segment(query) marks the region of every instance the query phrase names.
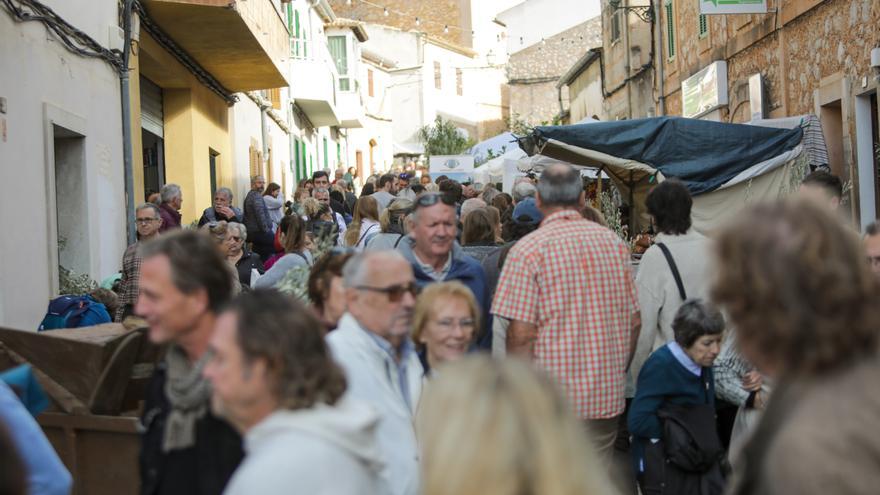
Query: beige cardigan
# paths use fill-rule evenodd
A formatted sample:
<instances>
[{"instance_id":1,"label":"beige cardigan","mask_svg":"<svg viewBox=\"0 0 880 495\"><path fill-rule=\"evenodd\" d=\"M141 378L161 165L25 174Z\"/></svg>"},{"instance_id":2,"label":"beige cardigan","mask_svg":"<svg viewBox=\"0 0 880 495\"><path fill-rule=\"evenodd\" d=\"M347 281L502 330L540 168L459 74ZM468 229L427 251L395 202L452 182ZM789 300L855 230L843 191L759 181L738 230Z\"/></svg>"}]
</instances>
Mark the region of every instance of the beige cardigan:
<instances>
[{"instance_id":1,"label":"beige cardigan","mask_svg":"<svg viewBox=\"0 0 880 495\"><path fill-rule=\"evenodd\" d=\"M745 463L757 462L749 476L738 472L729 487L729 494L782 495L866 495L880 493L880 359L880 352L846 369L807 382L794 385L782 396L773 396L764 417L763 440L769 443L763 449L747 445ZM760 423L753 442L760 443L762 430Z\"/></svg>"}]
</instances>

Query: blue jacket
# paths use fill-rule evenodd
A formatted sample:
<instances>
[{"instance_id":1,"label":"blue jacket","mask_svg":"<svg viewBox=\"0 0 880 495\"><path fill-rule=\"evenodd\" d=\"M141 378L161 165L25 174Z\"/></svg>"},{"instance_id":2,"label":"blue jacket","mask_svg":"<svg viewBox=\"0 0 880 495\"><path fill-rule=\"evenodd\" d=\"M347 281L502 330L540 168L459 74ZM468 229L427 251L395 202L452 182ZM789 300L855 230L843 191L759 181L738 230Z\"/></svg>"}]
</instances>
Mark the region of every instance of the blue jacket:
<instances>
[{"instance_id":1,"label":"blue jacket","mask_svg":"<svg viewBox=\"0 0 880 495\"><path fill-rule=\"evenodd\" d=\"M643 471L641 464L644 454L645 445L651 438L663 438L663 425L656 412L665 404L670 403L686 406L707 403L714 405L714 378L711 366L702 368L702 374L705 380L688 370L670 350L670 343L655 351L647 360L639 373L635 397L632 402L628 417L628 428L633 438L632 451L637 472Z\"/></svg>"},{"instance_id":2,"label":"blue jacket","mask_svg":"<svg viewBox=\"0 0 880 495\"><path fill-rule=\"evenodd\" d=\"M492 334L489 319L490 302L487 297L486 274L478 261L465 253L457 243L453 244L451 268L443 281L455 280L462 283L470 289L482 311L481 320L483 324L483 328L479 335L476 344L478 348L487 350L491 349ZM423 271L413 251L414 240L407 235L397 248L412 265L417 285L421 288L436 281Z\"/></svg>"}]
</instances>

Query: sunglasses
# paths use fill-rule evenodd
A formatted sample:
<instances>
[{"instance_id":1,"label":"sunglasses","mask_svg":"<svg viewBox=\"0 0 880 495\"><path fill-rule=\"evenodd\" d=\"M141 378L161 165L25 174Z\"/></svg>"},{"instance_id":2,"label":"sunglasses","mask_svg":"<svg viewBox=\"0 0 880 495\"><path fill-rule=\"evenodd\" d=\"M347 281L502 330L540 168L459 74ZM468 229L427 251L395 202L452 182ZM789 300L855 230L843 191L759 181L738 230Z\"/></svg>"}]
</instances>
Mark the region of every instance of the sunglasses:
<instances>
[{"instance_id":1,"label":"sunglasses","mask_svg":"<svg viewBox=\"0 0 880 495\"><path fill-rule=\"evenodd\" d=\"M441 202L449 206L455 206L455 202L448 196L446 194L434 192L430 192L428 193L424 193L418 196L415 204L416 208L432 206Z\"/></svg>"},{"instance_id":2,"label":"sunglasses","mask_svg":"<svg viewBox=\"0 0 880 495\"><path fill-rule=\"evenodd\" d=\"M359 286L355 287L355 289L381 293L385 294L390 302L395 303L400 301L407 292L414 297L416 297L419 291L418 286L413 282L407 284L395 285L387 287L381 287Z\"/></svg>"},{"instance_id":3,"label":"sunglasses","mask_svg":"<svg viewBox=\"0 0 880 495\"><path fill-rule=\"evenodd\" d=\"M242 238L237 236L231 236L228 238L235 242L238 242L242 240Z\"/></svg>"}]
</instances>

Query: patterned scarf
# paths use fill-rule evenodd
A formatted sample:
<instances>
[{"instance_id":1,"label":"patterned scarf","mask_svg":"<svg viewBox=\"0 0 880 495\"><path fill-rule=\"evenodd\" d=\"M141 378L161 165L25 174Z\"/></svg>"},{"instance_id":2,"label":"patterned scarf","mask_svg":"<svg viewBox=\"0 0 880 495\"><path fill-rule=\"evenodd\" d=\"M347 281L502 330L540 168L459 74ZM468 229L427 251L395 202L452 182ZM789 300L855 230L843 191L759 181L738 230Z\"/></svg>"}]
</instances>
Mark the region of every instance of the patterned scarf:
<instances>
[{"instance_id":1,"label":"patterned scarf","mask_svg":"<svg viewBox=\"0 0 880 495\"><path fill-rule=\"evenodd\" d=\"M202 375L203 369L211 357L210 353L206 353L195 364L191 365L185 352L179 346L171 346L166 354L167 372L165 391L171 406L171 410L166 421L162 447L163 452L188 448L196 444L196 422L204 416L209 406L211 392L209 383Z\"/></svg>"}]
</instances>

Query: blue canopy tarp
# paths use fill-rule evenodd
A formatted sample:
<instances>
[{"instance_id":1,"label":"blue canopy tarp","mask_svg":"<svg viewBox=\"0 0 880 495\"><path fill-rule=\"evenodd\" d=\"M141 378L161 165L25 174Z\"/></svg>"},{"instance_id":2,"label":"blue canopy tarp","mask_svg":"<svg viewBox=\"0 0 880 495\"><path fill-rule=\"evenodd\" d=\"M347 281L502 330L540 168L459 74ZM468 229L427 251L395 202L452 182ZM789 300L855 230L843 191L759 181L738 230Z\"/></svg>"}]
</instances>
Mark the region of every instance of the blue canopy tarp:
<instances>
[{"instance_id":1,"label":"blue canopy tarp","mask_svg":"<svg viewBox=\"0 0 880 495\"><path fill-rule=\"evenodd\" d=\"M538 153L572 163L599 167L632 162L633 168L643 172L658 171L666 178L675 177L683 181L694 195L714 190L750 168L792 151L800 144L803 134L801 128L781 129L671 117L657 117L644 119L602 122L561 126L544 126L535 128L529 140L533 149L528 149L529 144L524 144L524 150L531 155Z\"/></svg>"}]
</instances>

